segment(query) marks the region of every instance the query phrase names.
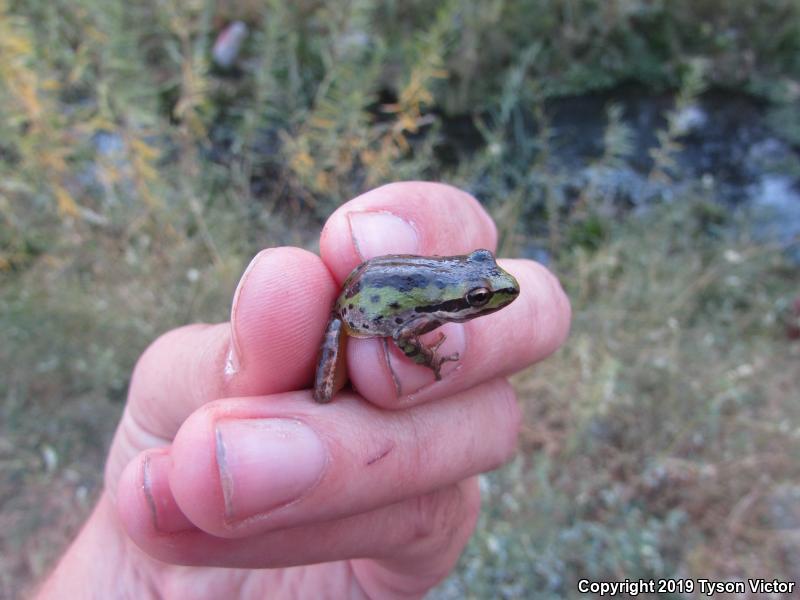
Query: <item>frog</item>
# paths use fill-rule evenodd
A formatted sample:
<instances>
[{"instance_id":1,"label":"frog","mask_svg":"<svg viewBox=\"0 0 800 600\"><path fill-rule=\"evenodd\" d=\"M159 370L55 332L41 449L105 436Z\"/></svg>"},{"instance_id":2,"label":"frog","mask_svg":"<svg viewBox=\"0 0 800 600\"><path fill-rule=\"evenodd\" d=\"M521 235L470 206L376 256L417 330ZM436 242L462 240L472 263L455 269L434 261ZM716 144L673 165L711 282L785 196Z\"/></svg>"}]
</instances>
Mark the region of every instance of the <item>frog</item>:
<instances>
[{"instance_id":1,"label":"frog","mask_svg":"<svg viewBox=\"0 0 800 600\"><path fill-rule=\"evenodd\" d=\"M433 343L427 345L420 337L448 322L460 323L493 313L507 306L517 298L521 290L516 279L498 265L494 256L488 249L477 249L466 255L446 256L390 255L374 257L359 264L347 277L333 306L320 348L315 378L313 397L317 403L329 403L344 380L344 355L347 338L390 338L411 361L432 368L436 381L441 380L442 364L459 360L459 353L444 355L437 351L446 338L442 331Z\"/></svg>"}]
</instances>

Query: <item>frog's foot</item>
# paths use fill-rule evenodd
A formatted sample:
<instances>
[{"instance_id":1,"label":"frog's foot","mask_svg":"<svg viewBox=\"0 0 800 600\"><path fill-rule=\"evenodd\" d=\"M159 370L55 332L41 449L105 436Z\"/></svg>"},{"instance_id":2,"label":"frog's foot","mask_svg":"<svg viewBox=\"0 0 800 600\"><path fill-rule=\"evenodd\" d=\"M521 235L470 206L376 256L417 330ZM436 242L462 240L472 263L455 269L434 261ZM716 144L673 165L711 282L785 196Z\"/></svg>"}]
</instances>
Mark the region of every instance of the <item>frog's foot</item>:
<instances>
[{"instance_id":1,"label":"frog's foot","mask_svg":"<svg viewBox=\"0 0 800 600\"><path fill-rule=\"evenodd\" d=\"M460 356L458 352L457 352L447 356L438 356L434 355L434 361L431 367L434 371L436 381L441 380L441 369L442 365L446 362L454 362L459 360Z\"/></svg>"},{"instance_id":2,"label":"frog's foot","mask_svg":"<svg viewBox=\"0 0 800 600\"><path fill-rule=\"evenodd\" d=\"M437 351L442 344L446 339L446 335L439 331L439 336L437 340L427 348L431 353L431 359L430 366L434 372L436 381L441 380L441 367L445 362L458 361L460 357L459 353L454 353L448 356L437 355Z\"/></svg>"},{"instance_id":3,"label":"frog's foot","mask_svg":"<svg viewBox=\"0 0 800 600\"><path fill-rule=\"evenodd\" d=\"M441 345L446 339L446 335L442 332L439 332L438 339L432 344L427 347L434 353L436 352Z\"/></svg>"},{"instance_id":4,"label":"frog's foot","mask_svg":"<svg viewBox=\"0 0 800 600\"><path fill-rule=\"evenodd\" d=\"M416 363L425 365L433 370L436 380L441 380L441 367L443 363L453 361L459 360L459 353L454 353L447 356L441 356L437 354L437 351L446 338L444 334L440 332L438 338L434 343L429 345L424 343L413 331L402 331L394 336L395 341L400 349L410 358Z\"/></svg>"}]
</instances>

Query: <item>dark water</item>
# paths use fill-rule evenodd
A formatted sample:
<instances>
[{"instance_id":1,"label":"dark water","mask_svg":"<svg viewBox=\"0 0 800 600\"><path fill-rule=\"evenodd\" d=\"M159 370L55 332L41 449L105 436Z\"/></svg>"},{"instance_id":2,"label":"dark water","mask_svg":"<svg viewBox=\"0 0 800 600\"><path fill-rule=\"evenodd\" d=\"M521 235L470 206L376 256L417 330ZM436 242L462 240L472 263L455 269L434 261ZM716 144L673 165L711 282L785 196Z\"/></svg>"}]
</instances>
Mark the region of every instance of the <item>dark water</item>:
<instances>
[{"instance_id":1,"label":"dark water","mask_svg":"<svg viewBox=\"0 0 800 600\"><path fill-rule=\"evenodd\" d=\"M769 106L747 95L715 91L704 94L695 102L676 111L672 96L648 94L637 88L622 88L613 92L552 100L545 107L549 129L551 160L560 173L560 197L569 199L590 185L599 198L624 211L644 210L655 202L670 202L691 190L698 190L732 212L743 213L751 220L754 235L763 241L778 242L800 262L800 150L767 119ZM607 127L606 109L611 103L622 107L622 122L630 128L632 147L626 158L612 168L597 166L604 149L604 133ZM446 161L478 149L482 140L470 118L445 120L443 130L445 140L440 156ZM653 178L652 149L658 146L657 133L667 127L667 116L673 110L683 134L676 138L681 148L674 154L675 166L667 170L664 178ZM531 119L524 124L532 136L536 134L537 124ZM541 252L532 246L530 252Z\"/></svg>"}]
</instances>

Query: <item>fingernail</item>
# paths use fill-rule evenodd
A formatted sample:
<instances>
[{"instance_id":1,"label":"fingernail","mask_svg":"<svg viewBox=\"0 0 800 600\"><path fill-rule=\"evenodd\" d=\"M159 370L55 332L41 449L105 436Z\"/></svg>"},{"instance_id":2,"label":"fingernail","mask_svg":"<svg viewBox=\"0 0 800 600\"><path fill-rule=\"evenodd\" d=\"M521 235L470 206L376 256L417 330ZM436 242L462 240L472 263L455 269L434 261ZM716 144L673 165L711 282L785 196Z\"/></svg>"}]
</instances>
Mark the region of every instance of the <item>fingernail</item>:
<instances>
[{"instance_id":1,"label":"fingernail","mask_svg":"<svg viewBox=\"0 0 800 600\"><path fill-rule=\"evenodd\" d=\"M413 398L408 397L436 383L433 372L429 367L417 364L408 359L391 341L387 346L387 355L388 363L398 390L398 396L401 400L408 399L413 402ZM458 361L448 361L443 363L441 367L441 373L443 380L451 373L459 368L461 358L465 355L466 337L463 325L453 323L449 323L423 336L423 342L429 345L436 342L441 332L447 337L442 344L436 351L437 356L449 356L456 353L460 356Z\"/></svg>"},{"instance_id":2,"label":"fingernail","mask_svg":"<svg viewBox=\"0 0 800 600\"><path fill-rule=\"evenodd\" d=\"M192 523L180 510L169 487L168 474L171 467L171 460L167 453L153 451L145 455L142 464L142 487L145 498L150 509L154 529L162 533L176 533L196 529Z\"/></svg>"},{"instance_id":3,"label":"fingernail","mask_svg":"<svg viewBox=\"0 0 800 600\"><path fill-rule=\"evenodd\" d=\"M391 213L383 211L379 212L369 211L367 212L352 212L348 214L352 238L357 251L363 259L389 254L413 254L418 252L419 248L418 233L411 223Z\"/></svg>"},{"instance_id":4,"label":"fingernail","mask_svg":"<svg viewBox=\"0 0 800 600\"><path fill-rule=\"evenodd\" d=\"M267 513L300 498L320 480L327 462L327 454L321 441L314 431L302 422L290 419L276 418L272 419L243 419L219 421L216 426L216 453L227 519L236 521Z\"/></svg>"},{"instance_id":5,"label":"fingernail","mask_svg":"<svg viewBox=\"0 0 800 600\"><path fill-rule=\"evenodd\" d=\"M231 341L225 363L224 370L225 376L229 378L236 374L241 369L241 355L236 325L238 320L237 318L239 301L242 291L246 285L250 274L263 257L270 253L272 249L266 249L259 252L250 262L244 271L240 279L234 294L231 309L230 319L231 335Z\"/></svg>"}]
</instances>

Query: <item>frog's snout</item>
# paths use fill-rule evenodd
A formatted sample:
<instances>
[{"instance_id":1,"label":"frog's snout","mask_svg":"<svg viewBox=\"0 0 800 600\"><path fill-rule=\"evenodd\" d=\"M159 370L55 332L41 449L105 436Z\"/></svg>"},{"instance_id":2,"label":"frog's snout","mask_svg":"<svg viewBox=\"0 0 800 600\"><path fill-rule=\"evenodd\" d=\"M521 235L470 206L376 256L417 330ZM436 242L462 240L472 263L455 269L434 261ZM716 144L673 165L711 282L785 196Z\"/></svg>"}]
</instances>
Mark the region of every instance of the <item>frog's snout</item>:
<instances>
[{"instance_id":1,"label":"frog's snout","mask_svg":"<svg viewBox=\"0 0 800 600\"><path fill-rule=\"evenodd\" d=\"M503 280L499 282L498 291L508 296L512 299L517 297L520 292L520 287L516 279L511 275L506 272Z\"/></svg>"}]
</instances>

